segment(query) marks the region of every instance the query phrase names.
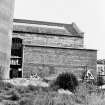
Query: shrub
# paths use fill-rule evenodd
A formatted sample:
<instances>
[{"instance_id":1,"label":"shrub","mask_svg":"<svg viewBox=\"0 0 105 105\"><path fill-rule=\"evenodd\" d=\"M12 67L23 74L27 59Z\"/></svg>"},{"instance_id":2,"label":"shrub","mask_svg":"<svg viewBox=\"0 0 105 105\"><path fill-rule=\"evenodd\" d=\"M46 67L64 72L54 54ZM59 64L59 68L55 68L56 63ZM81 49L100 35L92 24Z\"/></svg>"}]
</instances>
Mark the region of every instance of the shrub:
<instances>
[{"instance_id":1,"label":"shrub","mask_svg":"<svg viewBox=\"0 0 105 105\"><path fill-rule=\"evenodd\" d=\"M10 101L8 100L4 102L3 105L18 105L18 102Z\"/></svg>"},{"instance_id":2,"label":"shrub","mask_svg":"<svg viewBox=\"0 0 105 105\"><path fill-rule=\"evenodd\" d=\"M53 80L49 82L50 86L50 90L53 91L57 91L59 88L58 83L57 85L56 80Z\"/></svg>"},{"instance_id":3,"label":"shrub","mask_svg":"<svg viewBox=\"0 0 105 105\"><path fill-rule=\"evenodd\" d=\"M56 80L55 84L58 86L60 87L58 88L62 88L66 90L67 89L73 92L76 88L78 85L78 81L74 74L66 72L66 73L59 74L59 75Z\"/></svg>"},{"instance_id":4,"label":"shrub","mask_svg":"<svg viewBox=\"0 0 105 105\"><path fill-rule=\"evenodd\" d=\"M2 80L0 82L0 90L8 90L14 88L15 86L8 82L6 82Z\"/></svg>"},{"instance_id":5,"label":"shrub","mask_svg":"<svg viewBox=\"0 0 105 105\"><path fill-rule=\"evenodd\" d=\"M12 90L11 90L5 95L10 97L6 98L13 101L18 101L21 97L21 96L18 92L18 91L14 89Z\"/></svg>"},{"instance_id":6,"label":"shrub","mask_svg":"<svg viewBox=\"0 0 105 105\"><path fill-rule=\"evenodd\" d=\"M17 86L16 89L17 90L19 94L29 93L30 91L28 87L22 86Z\"/></svg>"},{"instance_id":7,"label":"shrub","mask_svg":"<svg viewBox=\"0 0 105 105\"><path fill-rule=\"evenodd\" d=\"M34 105L33 102L33 100L29 98L23 97L25 98L23 98L19 101L19 105Z\"/></svg>"},{"instance_id":8,"label":"shrub","mask_svg":"<svg viewBox=\"0 0 105 105\"><path fill-rule=\"evenodd\" d=\"M86 70L85 70L81 72L81 77L82 83L84 81L86 74Z\"/></svg>"},{"instance_id":9,"label":"shrub","mask_svg":"<svg viewBox=\"0 0 105 105\"><path fill-rule=\"evenodd\" d=\"M32 92L39 91L39 89L40 87L32 85L28 85L29 92L30 91L34 91Z\"/></svg>"}]
</instances>

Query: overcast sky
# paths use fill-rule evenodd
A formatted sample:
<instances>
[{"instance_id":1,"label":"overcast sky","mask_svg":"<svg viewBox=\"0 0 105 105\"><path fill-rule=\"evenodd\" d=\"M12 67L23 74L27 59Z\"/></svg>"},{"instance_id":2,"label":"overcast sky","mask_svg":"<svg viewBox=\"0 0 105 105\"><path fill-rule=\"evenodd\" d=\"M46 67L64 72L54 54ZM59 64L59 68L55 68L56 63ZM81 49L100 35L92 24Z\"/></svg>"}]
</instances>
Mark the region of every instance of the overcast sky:
<instances>
[{"instance_id":1,"label":"overcast sky","mask_svg":"<svg viewBox=\"0 0 105 105\"><path fill-rule=\"evenodd\" d=\"M105 59L105 22L105 0L15 0L15 5L14 18L24 19L28 19L44 21L56 22L69 23L75 22L80 29L85 33L84 36L84 44L85 48L93 49L97 49L98 50L98 54L97 58L100 59Z\"/></svg>"}]
</instances>

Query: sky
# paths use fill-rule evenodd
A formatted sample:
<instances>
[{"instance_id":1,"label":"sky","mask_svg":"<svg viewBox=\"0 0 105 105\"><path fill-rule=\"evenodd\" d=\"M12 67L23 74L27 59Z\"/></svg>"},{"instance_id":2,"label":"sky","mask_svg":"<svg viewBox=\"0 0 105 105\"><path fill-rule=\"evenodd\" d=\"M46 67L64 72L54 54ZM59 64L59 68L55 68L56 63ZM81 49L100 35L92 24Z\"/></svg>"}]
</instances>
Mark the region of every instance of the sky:
<instances>
[{"instance_id":1,"label":"sky","mask_svg":"<svg viewBox=\"0 0 105 105\"><path fill-rule=\"evenodd\" d=\"M70 23L75 22L81 31L82 30L84 33L84 47L90 49L94 49L98 50L97 55L97 59L105 59L105 46L104 48L105 42L105 0L15 0L15 7L14 14L14 18L23 19L36 20L41 21L58 22L72 24Z\"/></svg>"}]
</instances>

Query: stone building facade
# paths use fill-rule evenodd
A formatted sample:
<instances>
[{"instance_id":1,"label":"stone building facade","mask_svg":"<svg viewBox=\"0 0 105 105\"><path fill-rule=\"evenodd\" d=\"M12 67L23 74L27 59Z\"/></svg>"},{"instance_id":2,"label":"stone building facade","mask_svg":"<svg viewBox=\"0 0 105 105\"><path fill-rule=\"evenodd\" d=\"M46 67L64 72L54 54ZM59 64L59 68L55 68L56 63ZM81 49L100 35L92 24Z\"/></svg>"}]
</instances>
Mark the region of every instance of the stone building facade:
<instances>
[{"instance_id":1,"label":"stone building facade","mask_svg":"<svg viewBox=\"0 0 105 105\"><path fill-rule=\"evenodd\" d=\"M92 72L92 73L96 74L96 67L97 51L92 49L85 49L84 46L84 33L79 30L75 23L70 24L56 23L49 22L35 21L30 20L14 19L13 34L13 41L15 44L13 43L12 45L13 51L12 49L12 54L11 60L13 60L17 62L17 64L19 63L18 61L19 59L20 63L21 66L16 68L15 64L11 63L11 74L14 70L14 68L21 72L19 73L22 73L21 77L30 77L31 74L33 74L37 73L39 76L44 77L52 77L57 75L62 72L72 72L78 77L80 77L82 71L85 70L85 66L87 66ZM22 54L19 55L14 53L13 52L18 52L18 48ZM16 51L14 51L15 48L16 50L16 46L18 46ZM17 61L15 60L18 59Z\"/></svg>"}]
</instances>

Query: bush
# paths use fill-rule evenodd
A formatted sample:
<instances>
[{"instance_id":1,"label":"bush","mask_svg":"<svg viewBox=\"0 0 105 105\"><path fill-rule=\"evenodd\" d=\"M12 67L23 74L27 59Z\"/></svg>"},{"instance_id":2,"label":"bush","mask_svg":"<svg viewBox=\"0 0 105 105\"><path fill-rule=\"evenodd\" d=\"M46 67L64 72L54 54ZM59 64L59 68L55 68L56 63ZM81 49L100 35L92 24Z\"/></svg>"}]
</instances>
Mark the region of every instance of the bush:
<instances>
[{"instance_id":1,"label":"bush","mask_svg":"<svg viewBox=\"0 0 105 105\"><path fill-rule=\"evenodd\" d=\"M19 94L29 93L30 91L28 87L22 86L17 86L15 89L17 90Z\"/></svg>"},{"instance_id":2,"label":"bush","mask_svg":"<svg viewBox=\"0 0 105 105\"><path fill-rule=\"evenodd\" d=\"M86 74L86 70L84 70L83 72L82 70L81 77L82 83L84 81Z\"/></svg>"},{"instance_id":3,"label":"bush","mask_svg":"<svg viewBox=\"0 0 105 105\"><path fill-rule=\"evenodd\" d=\"M97 78L97 86L100 86L104 84L104 80L102 76L98 75Z\"/></svg>"},{"instance_id":4,"label":"bush","mask_svg":"<svg viewBox=\"0 0 105 105\"><path fill-rule=\"evenodd\" d=\"M8 82L6 82L2 80L0 80L0 90L9 90L14 88L15 86Z\"/></svg>"},{"instance_id":5,"label":"bush","mask_svg":"<svg viewBox=\"0 0 105 105\"><path fill-rule=\"evenodd\" d=\"M57 91L59 88L58 83L57 85L56 80L53 80L49 82L50 86L51 87L49 87L51 91Z\"/></svg>"},{"instance_id":6,"label":"bush","mask_svg":"<svg viewBox=\"0 0 105 105\"><path fill-rule=\"evenodd\" d=\"M62 88L66 90L67 89L71 91L71 92L75 92L74 91L78 85L78 81L74 74L70 73L62 73L61 75L60 73L55 82L56 87L57 86L59 86L59 88Z\"/></svg>"},{"instance_id":7,"label":"bush","mask_svg":"<svg viewBox=\"0 0 105 105\"><path fill-rule=\"evenodd\" d=\"M10 101L8 100L4 102L3 105L19 105L18 102Z\"/></svg>"},{"instance_id":8,"label":"bush","mask_svg":"<svg viewBox=\"0 0 105 105\"><path fill-rule=\"evenodd\" d=\"M34 105L33 102L33 100L29 98L23 97L25 98L23 98L19 101L19 105Z\"/></svg>"},{"instance_id":9,"label":"bush","mask_svg":"<svg viewBox=\"0 0 105 105\"><path fill-rule=\"evenodd\" d=\"M28 85L28 87L29 91L38 92L40 88L40 87L32 85Z\"/></svg>"},{"instance_id":10,"label":"bush","mask_svg":"<svg viewBox=\"0 0 105 105\"><path fill-rule=\"evenodd\" d=\"M18 92L17 90L13 89L14 90L11 90L6 94L5 98L7 95L7 98L8 100L17 101L21 98L21 96Z\"/></svg>"}]
</instances>

